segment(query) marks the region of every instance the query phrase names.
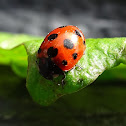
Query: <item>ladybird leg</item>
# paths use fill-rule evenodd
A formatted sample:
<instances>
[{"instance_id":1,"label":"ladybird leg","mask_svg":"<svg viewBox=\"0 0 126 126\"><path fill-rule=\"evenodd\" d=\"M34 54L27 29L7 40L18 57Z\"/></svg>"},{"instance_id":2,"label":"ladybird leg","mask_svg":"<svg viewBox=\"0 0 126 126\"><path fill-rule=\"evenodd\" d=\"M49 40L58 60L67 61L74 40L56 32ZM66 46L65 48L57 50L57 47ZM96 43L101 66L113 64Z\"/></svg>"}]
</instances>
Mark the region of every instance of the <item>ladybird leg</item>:
<instances>
[{"instance_id":1,"label":"ladybird leg","mask_svg":"<svg viewBox=\"0 0 126 126\"><path fill-rule=\"evenodd\" d=\"M61 82L62 88L64 88L65 83L64 79L66 78L64 71L62 75L63 75L63 77Z\"/></svg>"},{"instance_id":2,"label":"ladybird leg","mask_svg":"<svg viewBox=\"0 0 126 126\"><path fill-rule=\"evenodd\" d=\"M37 66L39 64L37 60L36 61Z\"/></svg>"},{"instance_id":3,"label":"ladybird leg","mask_svg":"<svg viewBox=\"0 0 126 126\"><path fill-rule=\"evenodd\" d=\"M39 64L39 62L37 58L36 63L38 66Z\"/></svg>"},{"instance_id":4,"label":"ladybird leg","mask_svg":"<svg viewBox=\"0 0 126 126\"><path fill-rule=\"evenodd\" d=\"M81 69L84 69L82 67L76 64L75 66Z\"/></svg>"}]
</instances>

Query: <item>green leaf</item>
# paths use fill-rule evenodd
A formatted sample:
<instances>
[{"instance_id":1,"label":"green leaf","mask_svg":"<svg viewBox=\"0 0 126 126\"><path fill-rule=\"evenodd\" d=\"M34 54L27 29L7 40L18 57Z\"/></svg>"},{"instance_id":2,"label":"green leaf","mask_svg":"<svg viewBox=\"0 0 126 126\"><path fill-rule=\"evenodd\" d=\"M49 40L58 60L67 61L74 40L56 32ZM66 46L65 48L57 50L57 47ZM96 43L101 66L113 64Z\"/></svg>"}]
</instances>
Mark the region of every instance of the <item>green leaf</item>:
<instances>
[{"instance_id":1,"label":"green leaf","mask_svg":"<svg viewBox=\"0 0 126 126\"><path fill-rule=\"evenodd\" d=\"M0 49L0 64L7 65L9 66L10 65L16 74L24 78L26 78L27 74L27 68L28 64L27 59L27 54L25 49L23 45L21 46L20 46L11 50L8 50Z\"/></svg>"},{"instance_id":2,"label":"green leaf","mask_svg":"<svg viewBox=\"0 0 126 126\"><path fill-rule=\"evenodd\" d=\"M40 39L40 37L35 37L27 35L21 34L16 34L4 33L0 33L0 64L6 65L10 65L15 73L20 76L24 78L26 78L27 74L27 68L28 64L27 59L27 53L23 45L22 44L28 40ZM21 45L23 46L18 46Z\"/></svg>"},{"instance_id":3,"label":"green leaf","mask_svg":"<svg viewBox=\"0 0 126 126\"><path fill-rule=\"evenodd\" d=\"M22 34L16 34L4 33L0 33L0 48L5 49L12 49L16 47L17 46L18 46L24 42L37 39L42 39L40 37L36 37L28 35Z\"/></svg>"},{"instance_id":4,"label":"green leaf","mask_svg":"<svg viewBox=\"0 0 126 126\"><path fill-rule=\"evenodd\" d=\"M7 33L0 33L0 64L6 65L10 65L16 74L17 74L22 77L26 77L27 75L27 87L29 91L29 92L35 101L42 105L48 105L52 103L60 97L66 94L69 94L77 91L85 87L93 82L97 77L103 73L103 75L99 77L99 81L100 79L102 80L113 79L117 78L126 80L126 65L122 65L122 64L126 64L126 38L116 38L94 39L87 39L86 42L86 50L85 54L78 63L77 66L70 71L65 73L66 75L65 81L65 85L62 87L61 83L62 79L62 75L52 81L44 79L39 73L39 69L36 62L37 60L36 55L39 48L43 40L39 37L34 37L26 35L15 35ZM27 53L28 55L28 64L27 61ZM27 65L28 67L28 75L27 72ZM78 66L82 66L82 69L79 67ZM25 49L24 46L22 45L25 45ZM121 65L118 64L122 63ZM118 67L115 66L119 65Z\"/></svg>"},{"instance_id":5,"label":"green leaf","mask_svg":"<svg viewBox=\"0 0 126 126\"><path fill-rule=\"evenodd\" d=\"M102 81L106 80L111 81L112 80L116 80L114 79L119 80L126 81L126 65L125 65L121 63L119 66L112 68L108 70L104 71L102 75L98 77L98 80Z\"/></svg>"},{"instance_id":6,"label":"green leaf","mask_svg":"<svg viewBox=\"0 0 126 126\"><path fill-rule=\"evenodd\" d=\"M44 78L39 74L39 69L36 62L37 60L36 55L40 45L42 42L42 40L36 40L30 41L24 44L28 54L28 63L29 61L27 80L27 87L29 91L29 92L35 101L42 105L49 105L60 97L66 94L69 94L77 91L85 87L95 81L97 77L103 73L106 70L116 66L122 63L126 64L126 38L107 38L103 39L87 39L86 42L86 49L85 54L80 60L75 68L74 68L68 72L65 73L66 77L64 81L65 81L65 85L62 87L61 83L62 81L62 75L57 78L51 81ZM82 66L82 69L79 67L78 66Z\"/></svg>"}]
</instances>

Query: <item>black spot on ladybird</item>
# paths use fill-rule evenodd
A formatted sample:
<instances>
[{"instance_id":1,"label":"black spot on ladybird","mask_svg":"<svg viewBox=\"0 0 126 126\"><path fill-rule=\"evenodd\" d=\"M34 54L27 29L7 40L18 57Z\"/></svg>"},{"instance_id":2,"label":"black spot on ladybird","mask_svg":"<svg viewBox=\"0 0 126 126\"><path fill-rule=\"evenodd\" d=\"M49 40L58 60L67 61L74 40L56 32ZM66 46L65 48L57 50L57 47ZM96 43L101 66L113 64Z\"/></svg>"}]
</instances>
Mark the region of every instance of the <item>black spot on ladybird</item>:
<instances>
[{"instance_id":1,"label":"black spot on ladybird","mask_svg":"<svg viewBox=\"0 0 126 126\"><path fill-rule=\"evenodd\" d=\"M65 39L64 42L64 47L68 49L71 49L75 46L74 45L71 40L67 39Z\"/></svg>"},{"instance_id":2,"label":"black spot on ladybird","mask_svg":"<svg viewBox=\"0 0 126 126\"><path fill-rule=\"evenodd\" d=\"M67 26L61 26L58 28L62 28Z\"/></svg>"},{"instance_id":3,"label":"black spot on ladybird","mask_svg":"<svg viewBox=\"0 0 126 126\"><path fill-rule=\"evenodd\" d=\"M58 49L56 47L55 49L52 47L50 47L47 52L47 54L49 57L50 58L57 56L58 52Z\"/></svg>"},{"instance_id":4,"label":"black spot on ladybird","mask_svg":"<svg viewBox=\"0 0 126 126\"><path fill-rule=\"evenodd\" d=\"M84 46L85 45L85 41L83 41Z\"/></svg>"},{"instance_id":5,"label":"black spot on ladybird","mask_svg":"<svg viewBox=\"0 0 126 126\"><path fill-rule=\"evenodd\" d=\"M74 60L77 58L77 53L73 53L72 56Z\"/></svg>"},{"instance_id":6,"label":"black spot on ladybird","mask_svg":"<svg viewBox=\"0 0 126 126\"><path fill-rule=\"evenodd\" d=\"M48 40L52 41L53 40L57 38L58 36L58 34L51 34L48 38Z\"/></svg>"},{"instance_id":7,"label":"black spot on ladybird","mask_svg":"<svg viewBox=\"0 0 126 126\"><path fill-rule=\"evenodd\" d=\"M40 49L39 47L38 54L40 54L42 50L41 51L41 47Z\"/></svg>"},{"instance_id":8,"label":"black spot on ladybird","mask_svg":"<svg viewBox=\"0 0 126 126\"><path fill-rule=\"evenodd\" d=\"M77 34L80 38L81 36L81 35L79 31L77 30L75 30L76 36Z\"/></svg>"},{"instance_id":9,"label":"black spot on ladybird","mask_svg":"<svg viewBox=\"0 0 126 126\"><path fill-rule=\"evenodd\" d=\"M65 67L67 65L67 61L65 60L63 60L62 63Z\"/></svg>"}]
</instances>

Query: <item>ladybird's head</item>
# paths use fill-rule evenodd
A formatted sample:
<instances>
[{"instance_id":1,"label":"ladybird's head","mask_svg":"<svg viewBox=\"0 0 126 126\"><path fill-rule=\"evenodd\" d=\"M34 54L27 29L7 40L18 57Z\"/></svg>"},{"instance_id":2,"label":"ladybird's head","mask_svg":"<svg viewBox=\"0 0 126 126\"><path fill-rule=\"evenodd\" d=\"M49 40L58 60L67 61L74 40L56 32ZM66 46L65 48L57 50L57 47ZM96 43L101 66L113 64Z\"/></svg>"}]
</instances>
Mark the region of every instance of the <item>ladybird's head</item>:
<instances>
[{"instance_id":1,"label":"ladybird's head","mask_svg":"<svg viewBox=\"0 0 126 126\"><path fill-rule=\"evenodd\" d=\"M63 75L63 71L49 58L39 58L39 64L38 62L39 70L40 74L45 78L49 80L53 80L53 78L60 76L58 75Z\"/></svg>"}]
</instances>

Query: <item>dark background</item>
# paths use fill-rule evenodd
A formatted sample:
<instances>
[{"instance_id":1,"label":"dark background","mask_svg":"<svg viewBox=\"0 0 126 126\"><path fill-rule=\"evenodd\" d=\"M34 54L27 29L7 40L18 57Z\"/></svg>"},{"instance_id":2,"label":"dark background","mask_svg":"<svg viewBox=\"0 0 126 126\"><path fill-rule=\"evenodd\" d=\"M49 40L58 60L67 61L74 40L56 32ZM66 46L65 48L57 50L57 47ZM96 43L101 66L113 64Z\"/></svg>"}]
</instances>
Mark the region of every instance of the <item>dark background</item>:
<instances>
[{"instance_id":1,"label":"dark background","mask_svg":"<svg viewBox=\"0 0 126 126\"><path fill-rule=\"evenodd\" d=\"M111 37L121 37L125 36L126 32L126 1L120 0L67 0L0 0L0 31L19 33L26 33L28 34L44 36L49 32L55 28L64 25L73 25L77 26L82 30L85 35L86 38Z\"/></svg>"},{"instance_id":2,"label":"dark background","mask_svg":"<svg viewBox=\"0 0 126 126\"><path fill-rule=\"evenodd\" d=\"M48 107L43 107L33 102L26 89L25 84L25 79L23 79L14 74L9 67L0 66L0 76L2 84L0 86L0 126L60 126L101 126L122 126L126 125L126 111L125 102L126 90L125 83L120 80L116 80L112 82L99 82L97 81L93 84L82 90L77 93L63 97L56 102L52 105ZM84 33L86 38L121 37L126 37L126 1L120 0L55 0L0 0L0 31L2 32L23 33L40 36L45 36L49 32L55 28L64 25L74 25L79 27ZM8 75L8 78L5 77Z\"/></svg>"}]
</instances>

